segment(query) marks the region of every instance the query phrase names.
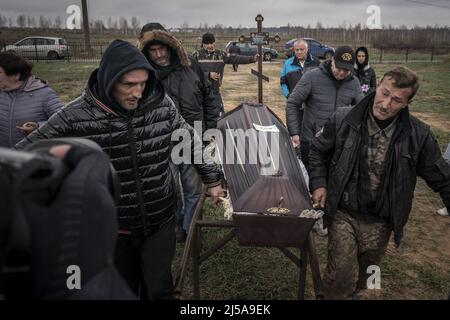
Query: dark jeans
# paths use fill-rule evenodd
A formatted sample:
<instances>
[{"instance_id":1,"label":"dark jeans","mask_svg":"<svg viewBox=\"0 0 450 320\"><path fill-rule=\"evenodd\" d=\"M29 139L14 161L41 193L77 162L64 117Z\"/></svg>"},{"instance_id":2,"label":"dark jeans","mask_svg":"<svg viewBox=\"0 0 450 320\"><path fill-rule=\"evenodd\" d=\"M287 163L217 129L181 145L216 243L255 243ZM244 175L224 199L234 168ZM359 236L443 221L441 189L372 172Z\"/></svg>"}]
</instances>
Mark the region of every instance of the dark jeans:
<instances>
[{"instance_id":1,"label":"dark jeans","mask_svg":"<svg viewBox=\"0 0 450 320\"><path fill-rule=\"evenodd\" d=\"M233 64L232 66L234 71L236 72L238 69L238 64Z\"/></svg>"},{"instance_id":2,"label":"dark jeans","mask_svg":"<svg viewBox=\"0 0 450 320\"><path fill-rule=\"evenodd\" d=\"M219 115L221 115L224 111L223 101L220 92L213 92L212 95L214 98L214 102L217 109Z\"/></svg>"},{"instance_id":3,"label":"dark jeans","mask_svg":"<svg viewBox=\"0 0 450 320\"><path fill-rule=\"evenodd\" d=\"M193 215L203 191L203 185L201 177L195 168L193 164L185 164L175 165L171 164L171 168L173 169L173 174L178 188L177 191L177 196L178 208L176 214L177 221L182 221L182 226L185 231L188 232L192 221Z\"/></svg>"},{"instance_id":4,"label":"dark jeans","mask_svg":"<svg viewBox=\"0 0 450 320\"><path fill-rule=\"evenodd\" d=\"M148 299L152 300L173 299L173 284L171 268L172 262L175 252L176 243L175 234L175 219L173 219L149 236L143 236L119 235L116 247L115 260L116 267L131 289L138 297L147 297L148 292ZM142 291L147 287L147 293Z\"/></svg>"},{"instance_id":5,"label":"dark jeans","mask_svg":"<svg viewBox=\"0 0 450 320\"><path fill-rule=\"evenodd\" d=\"M309 141L301 141L300 148L301 155L301 159L306 168L309 174L309 155L310 145Z\"/></svg>"}]
</instances>

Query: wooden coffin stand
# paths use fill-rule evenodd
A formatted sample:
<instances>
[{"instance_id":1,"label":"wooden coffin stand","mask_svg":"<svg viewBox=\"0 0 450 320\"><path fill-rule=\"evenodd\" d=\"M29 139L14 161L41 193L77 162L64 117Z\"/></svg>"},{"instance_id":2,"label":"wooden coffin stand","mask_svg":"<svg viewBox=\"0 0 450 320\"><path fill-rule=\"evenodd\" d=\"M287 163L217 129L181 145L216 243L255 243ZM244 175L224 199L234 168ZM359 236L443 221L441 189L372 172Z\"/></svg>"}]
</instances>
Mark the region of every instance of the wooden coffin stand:
<instances>
[{"instance_id":1,"label":"wooden coffin stand","mask_svg":"<svg viewBox=\"0 0 450 320\"><path fill-rule=\"evenodd\" d=\"M279 248L299 269L298 299L304 299L308 259L316 298L323 298L319 265L311 232L316 219L300 217L303 210L313 210L308 190L303 177L297 155L292 146L289 133L282 122L267 106L261 104L245 103L220 117L218 128L222 134L222 141L216 140L217 144L216 150L220 158L233 210L232 220L204 217L202 209L204 201L208 195L204 192L194 213L192 223L186 241L180 268L175 278L175 295L181 298L189 257L192 257L193 287L193 299L200 299L199 272L200 265L235 236L241 246L258 246ZM259 159L255 162L248 161L251 147L239 148L239 139L233 136L234 129L242 129L248 133L248 129L253 129L247 136L251 145L256 142L266 154L268 160L263 166ZM202 241L202 228L225 228L230 229L229 233L208 248L204 248ZM227 163L227 152L234 153L234 163ZM232 138L232 143L225 141Z\"/></svg>"}]
</instances>

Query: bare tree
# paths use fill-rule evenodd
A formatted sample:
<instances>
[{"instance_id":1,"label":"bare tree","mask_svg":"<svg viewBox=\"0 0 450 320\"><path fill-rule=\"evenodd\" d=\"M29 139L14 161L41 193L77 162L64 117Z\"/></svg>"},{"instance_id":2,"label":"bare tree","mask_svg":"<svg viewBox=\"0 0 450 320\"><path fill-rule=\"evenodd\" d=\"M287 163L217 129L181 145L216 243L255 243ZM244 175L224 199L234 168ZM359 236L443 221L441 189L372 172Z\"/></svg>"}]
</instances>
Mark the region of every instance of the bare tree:
<instances>
[{"instance_id":1,"label":"bare tree","mask_svg":"<svg viewBox=\"0 0 450 320\"><path fill-rule=\"evenodd\" d=\"M18 16L17 17L16 21L19 27L24 28L26 25L26 18L25 14L21 14Z\"/></svg>"},{"instance_id":2,"label":"bare tree","mask_svg":"<svg viewBox=\"0 0 450 320\"><path fill-rule=\"evenodd\" d=\"M56 16L58 17L55 17L54 22L54 27L58 29L61 29L62 24L62 20L60 16Z\"/></svg>"},{"instance_id":3,"label":"bare tree","mask_svg":"<svg viewBox=\"0 0 450 320\"><path fill-rule=\"evenodd\" d=\"M103 31L104 28L103 21L99 19L92 21L92 28L97 31Z\"/></svg>"},{"instance_id":4,"label":"bare tree","mask_svg":"<svg viewBox=\"0 0 450 320\"><path fill-rule=\"evenodd\" d=\"M129 27L128 20L124 17L120 17L119 20L119 26L121 30L125 30L129 29Z\"/></svg>"},{"instance_id":5,"label":"bare tree","mask_svg":"<svg viewBox=\"0 0 450 320\"><path fill-rule=\"evenodd\" d=\"M8 25L10 29L13 25L12 19L10 16L8 19Z\"/></svg>"},{"instance_id":6,"label":"bare tree","mask_svg":"<svg viewBox=\"0 0 450 320\"><path fill-rule=\"evenodd\" d=\"M215 23L214 30L215 28L215 33L222 35L223 35L224 31L224 27L223 24L217 23L216 25Z\"/></svg>"},{"instance_id":7,"label":"bare tree","mask_svg":"<svg viewBox=\"0 0 450 320\"><path fill-rule=\"evenodd\" d=\"M140 23L138 19L136 18L138 17L133 16L131 19L131 23L132 29L137 30L139 29L140 25Z\"/></svg>"},{"instance_id":8,"label":"bare tree","mask_svg":"<svg viewBox=\"0 0 450 320\"><path fill-rule=\"evenodd\" d=\"M118 30L118 24L117 20L114 20L111 26L112 29Z\"/></svg>"},{"instance_id":9,"label":"bare tree","mask_svg":"<svg viewBox=\"0 0 450 320\"><path fill-rule=\"evenodd\" d=\"M185 31L187 31L189 27L189 23L186 21L184 21L180 26L181 31L187 32Z\"/></svg>"},{"instance_id":10,"label":"bare tree","mask_svg":"<svg viewBox=\"0 0 450 320\"><path fill-rule=\"evenodd\" d=\"M316 27L314 28L319 29L323 29L323 25L319 20L316 24Z\"/></svg>"},{"instance_id":11,"label":"bare tree","mask_svg":"<svg viewBox=\"0 0 450 320\"><path fill-rule=\"evenodd\" d=\"M4 16L0 14L0 27L3 27L7 25L7 18Z\"/></svg>"},{"instance_id":12,"label":"bare tree","mask_svg":"<svg viewBox=\"0 0 450 320\"><path fill-rule=\"evenodd\" d=\"M30 25L32 28L36 28L37 26L37 22L35 17L33 16L32 16L30 21Z\"/></svg>"},{"instance_id":13,"label":"bare tree","mask_svg":"<svg viewBox=\"0 0 450 320\"><path fill-rule=\"evenodd\" d=\"M107 28L112 29L113 27L113 20L111 16L109 18L108 16L107 23Z\"/></svg>"},{"instance_id":14,"label":"bare tree","mask_svg":"<svg viewBox=\"0 0 450 320\"><path fill-rule=\"evenodd\" d=\"M39 18L39 27L42 28L49 28L51 23L49 23L49 19L48 19L41 15Z\"/></svg>"}]
</instances>

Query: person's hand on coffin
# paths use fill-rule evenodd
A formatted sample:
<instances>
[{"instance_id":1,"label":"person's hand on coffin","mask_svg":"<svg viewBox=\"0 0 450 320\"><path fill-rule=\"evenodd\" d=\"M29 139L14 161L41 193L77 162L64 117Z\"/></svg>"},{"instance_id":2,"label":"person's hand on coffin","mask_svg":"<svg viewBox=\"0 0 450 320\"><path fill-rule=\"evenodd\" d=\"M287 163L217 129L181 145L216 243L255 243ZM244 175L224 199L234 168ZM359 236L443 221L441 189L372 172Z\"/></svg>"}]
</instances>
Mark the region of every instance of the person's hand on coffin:
<instances>
[{"instance_id":1,"label":"person's hand on coffin","mask_svg":"<svg viewBox=\"0 0 450 320\"><path fill-rule=\"evenodd\" d=\"M320 187L313 191L312 197L314 205L315 205L319 208L324 208L327 195L327 189L324 187Z\"/></svg>"},{"instance_id":2,"label":"person's hand on coffin","mask_svg":"<svg viewBox=\"0 0 450 320\"><path fill-rule=\"evenodd\" d=\"M220 199L219 198L224 196L225 195L221 185L219 183L219 185L212 187L208 188L210 189L208 190L213 202L213 204L217 205L220 201Z\"/></svg>"},{"instance_id":3,"label":"person's hand on coffin","mask_svg":"<svg viewBox=\"0 0 450 320\"><path fill-rule=\"evenodd\" d=\"M300 136L298 135L294 135L292 136L291 137L291 141L293 145L294 148L296 148L300 147Z\"/></svg>"}]
</instances>

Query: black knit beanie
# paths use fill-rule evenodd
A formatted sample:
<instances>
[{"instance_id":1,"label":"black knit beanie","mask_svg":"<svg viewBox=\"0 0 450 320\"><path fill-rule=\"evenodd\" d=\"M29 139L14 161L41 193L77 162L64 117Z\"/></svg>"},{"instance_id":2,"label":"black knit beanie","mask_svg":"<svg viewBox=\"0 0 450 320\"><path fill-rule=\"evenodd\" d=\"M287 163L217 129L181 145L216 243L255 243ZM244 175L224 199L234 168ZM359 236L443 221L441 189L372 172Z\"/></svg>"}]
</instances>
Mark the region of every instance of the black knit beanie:
<instances>
[{"instance_id":1,"label":"black knit beanie","mask_svg":"<svg viewBox=\"0 0 450 320\"><path fill-rule=\"evenodd\" d=\"M203 33L202 39L202 43L207 44L211 44L215 42L215 38L213 34L211 33L205 33L204 35Z\"/></svg>"}]
</instances>

